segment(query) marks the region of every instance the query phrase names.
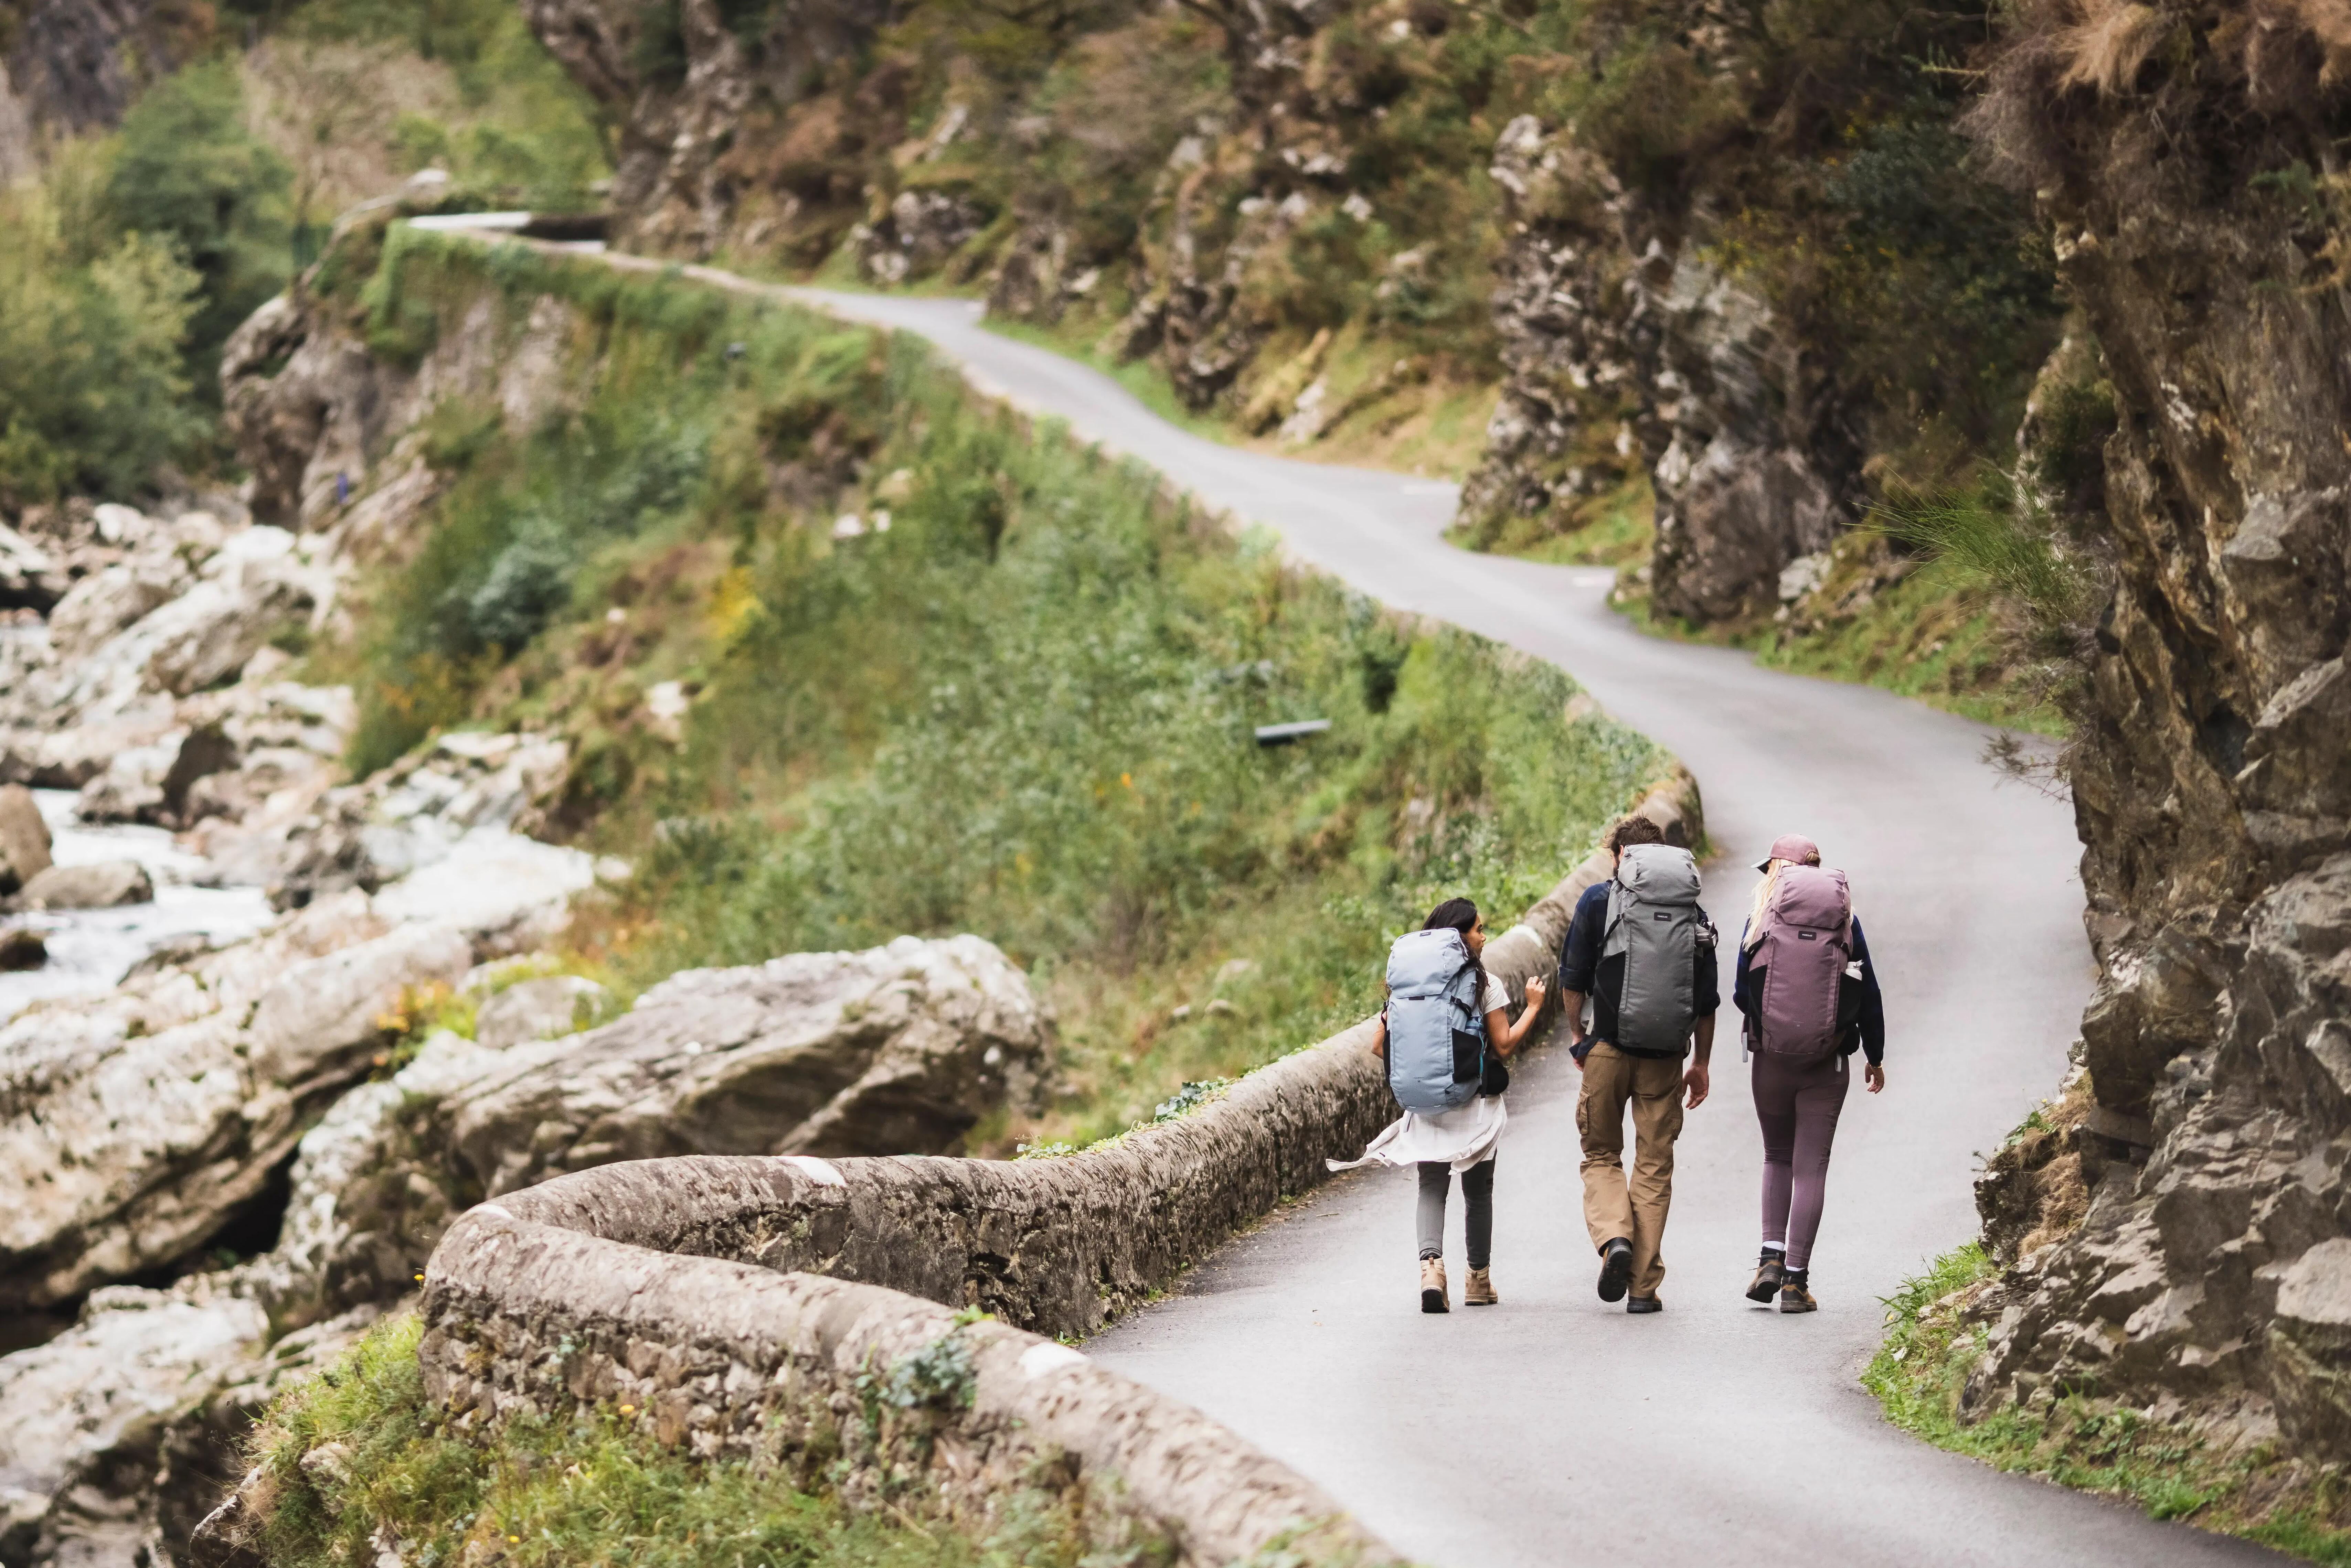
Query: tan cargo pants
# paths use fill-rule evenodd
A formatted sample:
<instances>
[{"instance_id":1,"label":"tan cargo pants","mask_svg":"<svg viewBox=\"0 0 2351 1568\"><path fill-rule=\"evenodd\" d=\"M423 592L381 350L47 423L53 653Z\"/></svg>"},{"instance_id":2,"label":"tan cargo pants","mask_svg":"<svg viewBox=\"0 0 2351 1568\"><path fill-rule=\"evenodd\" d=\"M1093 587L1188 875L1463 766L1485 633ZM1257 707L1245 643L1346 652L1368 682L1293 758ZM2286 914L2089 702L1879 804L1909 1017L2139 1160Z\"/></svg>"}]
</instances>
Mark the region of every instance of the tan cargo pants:
<instances>
[{"instance_id":1,"label":"tan cargo pants","mask_svg":"<svg viewBox=\"0 0 2351 1568\"><path fill-rule=\"evenodd\" d=\"M1656 1296L1666 1273L1660 1247L1670 1205L1675 1143L1683 1126L1682 1060L1635 1057L1602 1042L1587 1054L1575 1118L1582 1144L1585 1220L1595 1251L1619 1237L1630 1240L1633 1250L1632 1293L1644 1297ZM1630 1104L1635 1134L1635 1153L1629 1187L1623 1163L1625 1111Z\"/></svg>"}]
</instances>

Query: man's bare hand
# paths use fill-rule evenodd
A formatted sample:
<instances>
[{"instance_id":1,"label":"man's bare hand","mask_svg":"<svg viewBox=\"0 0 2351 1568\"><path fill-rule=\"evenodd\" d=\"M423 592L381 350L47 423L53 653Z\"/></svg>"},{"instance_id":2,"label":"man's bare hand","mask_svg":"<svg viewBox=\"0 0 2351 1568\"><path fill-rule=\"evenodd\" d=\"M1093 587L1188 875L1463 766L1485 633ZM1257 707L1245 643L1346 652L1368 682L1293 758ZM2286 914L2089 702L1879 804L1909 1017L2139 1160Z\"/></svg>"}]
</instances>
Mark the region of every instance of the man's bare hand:
<instances>
[{"instance_id":1,"label":"man's bare hand","mask_svg":"<svg viewBox=\"0 0 2351 1568\"><path fill-rule=\"evenodd\" d=\"M1882 1092L1885 1086L1885 1072L1882 1064L1873 1063L1866 1065L1865 1075L1868 1093L1875 1094Z\"/></svg>"},{"instance_id":2,"label":"man's bare hand","mask_svg":"<svg viewBox=\"0 0 2351 1568\"><path fill-rule=\"evenodd\" d=\"M1571 1058L1580 1073L1584 1070L1587 1044L1583 1036L1572 1034L1569 1043Z\"/></svg>"},{"instance_id":3,"label":"man's bare hand","mask_svg":"<svg viewBox=\"0 0 2351 1568\"><path fill-rule=\"evenodd\" d=\"M1683 1084L1687 1093L1687 1108L1695 1109L1705 1101L1710 1091L1710 1074L1708 1064L1702 1063L1693 1063L1683 1075Z\"/></svg>"}]
</instances>

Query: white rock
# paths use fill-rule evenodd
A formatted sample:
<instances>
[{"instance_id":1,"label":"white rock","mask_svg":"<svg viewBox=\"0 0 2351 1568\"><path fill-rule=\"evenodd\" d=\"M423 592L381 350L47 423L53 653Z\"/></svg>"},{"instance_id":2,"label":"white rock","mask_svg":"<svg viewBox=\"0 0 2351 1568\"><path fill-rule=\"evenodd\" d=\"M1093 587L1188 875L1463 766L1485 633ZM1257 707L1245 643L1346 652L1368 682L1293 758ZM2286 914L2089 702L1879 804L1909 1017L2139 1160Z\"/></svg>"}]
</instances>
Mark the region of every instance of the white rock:
<instances>
[{"instance_id":1,"label":"white rock","mask_svg":"<svg viewBox=\"0 0 2351 1568\"><path fill-rule=\"evenodd\" d=\"M99 538L107 545L118 546L135 546L143 542L153 530L154 524L147 516L131 507L116 504L102 504L93 509L92 518Z\"/></svg>"},{"instance_id":2,"label":"white rock","mask_svg":"<svg viewBox=\"0 0 2351 1568\"><path fill-rule=\"evenodd\" d=\"M585 852L539 842L501 827L475 828L457 839L447 856L381 888L374 900L377 912L387 919L433 922L466 932L477 940L550 934L559 929L568 898L594 884L594 857Z\"/></svg>"}]
</instances>

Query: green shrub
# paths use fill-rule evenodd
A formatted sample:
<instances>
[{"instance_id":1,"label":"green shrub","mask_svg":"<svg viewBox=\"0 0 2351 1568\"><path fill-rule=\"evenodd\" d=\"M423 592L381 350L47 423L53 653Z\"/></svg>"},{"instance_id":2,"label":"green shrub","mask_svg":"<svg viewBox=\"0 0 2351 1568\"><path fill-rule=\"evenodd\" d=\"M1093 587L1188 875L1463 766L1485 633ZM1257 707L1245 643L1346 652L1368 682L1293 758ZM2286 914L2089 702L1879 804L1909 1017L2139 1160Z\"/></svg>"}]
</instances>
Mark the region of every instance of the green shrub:
<instances>
[{"instance_id":1,"label":"green shrub","mask_svg":"<svg viewBox=\"0 0 2351 1568\"><path fill-rule=\"evenodd\" d=\"M253 310L284 286L292 264L285 200L291 175L283 161L245 128L243 93L232 66L207 61L184 68L144 93L124 116L102 193L106 215L116 233L150 234L167 240L201 278L201 305L190 324L189 353L198 391L207 401L217 395L211 377L222 342Z\"/></svg>"},{"instance_id":2,"label":"green shrub","mask_svg":"<svg viewBox=\"0 0 2351 1568\"><path fill-rule=\"evenodd\" d=\"M207 426L186 404L189 379L181 350L199 308L203 281L162 239L126 234L92 255L77 254L91 236L68 233L53 192L28 184L0 195L0 500L16 504L49 501L70 492L129 500L150 487L160 465L197 452Z\"/></svg>"}]
</instances>

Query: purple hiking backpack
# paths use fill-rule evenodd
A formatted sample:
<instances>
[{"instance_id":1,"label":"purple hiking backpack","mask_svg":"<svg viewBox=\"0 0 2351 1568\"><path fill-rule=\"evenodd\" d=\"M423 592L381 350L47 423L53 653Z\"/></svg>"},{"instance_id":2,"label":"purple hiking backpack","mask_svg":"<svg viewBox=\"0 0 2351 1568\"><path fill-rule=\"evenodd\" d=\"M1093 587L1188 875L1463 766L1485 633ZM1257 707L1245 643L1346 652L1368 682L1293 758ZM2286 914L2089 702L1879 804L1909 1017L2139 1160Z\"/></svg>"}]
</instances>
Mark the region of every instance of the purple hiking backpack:
<instances>
[{"instance_id":1,"label":"purple hiking backpack","mask_svg":"<svg viewBox=\"0 0 2351 1568\"><path fill-rule=\"evenodd\" d=\"M1806 1058L1823 1056L1838 1045L1841 1028L1850 1023L1841 1006L1851 953L1851 905L1847 879L1842 871L1791 863L1779 870L1762 920L1762 934L1750 953L1750 968L1764 970L1754 1048L1779 1056Z\"/></svg>"}]
</instances>

